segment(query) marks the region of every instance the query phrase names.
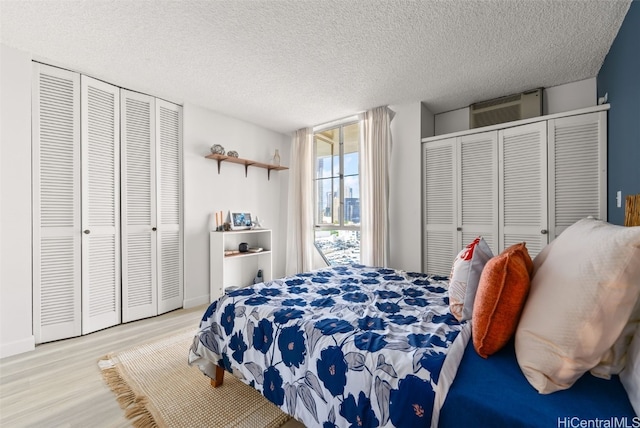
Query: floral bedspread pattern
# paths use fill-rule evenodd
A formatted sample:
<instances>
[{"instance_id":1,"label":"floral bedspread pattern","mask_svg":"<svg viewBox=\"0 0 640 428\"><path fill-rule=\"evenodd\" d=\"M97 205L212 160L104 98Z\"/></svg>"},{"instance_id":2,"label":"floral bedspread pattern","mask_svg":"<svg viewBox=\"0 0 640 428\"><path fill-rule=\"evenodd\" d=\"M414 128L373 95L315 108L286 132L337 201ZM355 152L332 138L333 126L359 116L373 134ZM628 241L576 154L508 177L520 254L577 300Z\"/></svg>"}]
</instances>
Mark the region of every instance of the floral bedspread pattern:
<instances>
[{"instance_id":1,"label":"floral bedspread pattern","mask_svg":"<svg viewBox=\"0 0 640 428\"><path fill-rule=\"evenodd\" d=\"M214 376L213 364L217 364L260 391L265 397L308 426L339 427L370 427L383 426L426 427L430 425L436 385L449 346L463 327L449 312L446 277L354 265L346 267L334 267L230 291L208 307L189 353L189 364L198 365L208 376Z\"/></svg>"}]
</instances>

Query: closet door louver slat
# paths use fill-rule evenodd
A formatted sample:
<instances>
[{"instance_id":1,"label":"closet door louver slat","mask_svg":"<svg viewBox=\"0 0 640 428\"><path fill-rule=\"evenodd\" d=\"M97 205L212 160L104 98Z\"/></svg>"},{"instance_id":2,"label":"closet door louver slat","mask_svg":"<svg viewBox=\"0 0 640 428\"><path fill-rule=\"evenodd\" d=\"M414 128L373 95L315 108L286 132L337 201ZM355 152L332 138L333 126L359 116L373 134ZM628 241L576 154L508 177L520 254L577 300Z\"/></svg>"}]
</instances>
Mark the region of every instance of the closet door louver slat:
<instances>
[{"instance_id":1,"label":"closet door louver slat","mask_svg":"<svg viewBox=\"0 0 640 428\"><path fill-rule=\"evenodd\" d=\"M172 308L174 309L182 305L181 271L180 244L180 235L178 231L164 231L162 234L162 245L160 249L162 256L162 271L161 269L162 281L160 291L163 300L168 306L167 302L179 300L180 305Z\"/></svg>"},{"instance_id":2,"label":"closet door louver slat","mask_svg":"<svg viewBox=\"0 0 640 428\"><path fill-rule=\"evenodd\" d=\"M423 186L424 219L423 232L423 270L431 274L450 275L452 263L457 251L457 234L454 214L456 210L457 167L456 156L456 139L448 139L423 146L424 179Z\"/></svg>"},{"instance_id":3,"label":"closet door louver slat","mask_svg":"<svg viewBox=\"0 0 640 428\"><path fill-rule=\"evenodd\" d=\"M590 216L606 220L606 161L606 111L583 115L549 120L549 165L555 166L549 169L550 217L550 239L553 239L569 226L582 218Z\"/></svg>"},{"instance_id":4,"label":"closet door louver slat","mask_svg":"<svg viewBox=\"0 0 640 428\"><path fill-rule=\"evenodd\" d=\"M119 88L81 75L81 119L83 124L81 143L82 193L83 197L82 206L82 333L85 334L120 323L121 315L120 246L120 175L119 106Z\"/></svg>"},{"instance_id":5,"label":"closet door louver slat","mask_svg":"<svg viewBox=\"0 0 640 428\"><path fill-rule=\"evenodd\" d=\"M500 248L503 249L513 244L524 241L532 258L547 244L548 237L547 206L547 170L546 166L547 158L547 141L546 122L541 122L507 129L499 131L499 184L502 198L499 215L501 227L500 236Z\"/></svg>"},{"instance_id":6,"label":"closet door louver slat","mask_svg":"<svg viewBox=\"0 0 640 428\"><path fill-rule=\"evenodd\" d=\"M460 137L459 142L460 182L457 194L459 199L458 222L462 229L461 240L458 245L459 249L470 243L478 236L482 236L495 254L497 254L498 246L498 193L497 178L498 174L497 135L494 131Z\"/></svg>"},{"instance_id":7,"label":"closet door louver slat","mask_svg":"<svg viewBox=\"0 0 640 428\"><path fill-rule=\"evenodd\" d=\"M81 276L80 253L81 249L80 224L80 112L78 100L80 87L79 75L67 71L35 63L33 67L34 75L32 113L33 153L33 267L34 301L34 332L36 344L81 335Z\"/></svg>"},{"instance_id":8,"label":"closet door louver slat","mask_svg":"<svg viewBox=\"0 0 640 428\"><path fill-rule=\"evenodd\" d=\"M157 226L155 171L156 167L155 102L153 97L121 89L121 114L122 120L121 135L122 211L122 271L123 323L157 315L157 233L152 229Z\"/></svg>"},{"instance_id":9,"label":"closet door louver slat","mask_svg":"<svg viewBox=\"0 0 640 428\"><path fill-rule=\"evenodd\" d=\"M181 225L182 201L181 195L182 181L181 160L182 144L182 112L181 107L162 100L156 100L156 146L158 187L157 192L159 203L158 234L158 246L160 267L158 271L158 314L182 307L183 303L183 264L182 255L183 241Z\"/></svg>"}]
</instances>

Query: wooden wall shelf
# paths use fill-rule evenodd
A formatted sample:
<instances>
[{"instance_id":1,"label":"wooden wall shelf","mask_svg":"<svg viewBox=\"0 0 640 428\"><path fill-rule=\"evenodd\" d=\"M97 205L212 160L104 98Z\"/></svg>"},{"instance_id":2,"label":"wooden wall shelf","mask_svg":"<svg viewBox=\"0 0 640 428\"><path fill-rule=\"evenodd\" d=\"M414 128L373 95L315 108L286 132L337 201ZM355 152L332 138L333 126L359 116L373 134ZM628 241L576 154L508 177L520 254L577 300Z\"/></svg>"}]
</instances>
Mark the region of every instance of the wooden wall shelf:
<instances>
[{"instance_id":1,"label":"wooden wall shelf","mask_svg":"<svg viewBox=\"0 0 640 428\"><path fill-rule=\"evenodd\" d=\"M267 169L268 173L268 181L270 178L270 173L272 170L276 171L287 170L288 168L283 166L264 163L246 159L233 157L217 154L211 154L204 157L208 159L216 160L218 165L218 174L220 174L220 167L222 162L227 162L244 165L245 167L245 177L247 177L248 169L249 166L257 167Z\"/></svg>"}]
</instances>

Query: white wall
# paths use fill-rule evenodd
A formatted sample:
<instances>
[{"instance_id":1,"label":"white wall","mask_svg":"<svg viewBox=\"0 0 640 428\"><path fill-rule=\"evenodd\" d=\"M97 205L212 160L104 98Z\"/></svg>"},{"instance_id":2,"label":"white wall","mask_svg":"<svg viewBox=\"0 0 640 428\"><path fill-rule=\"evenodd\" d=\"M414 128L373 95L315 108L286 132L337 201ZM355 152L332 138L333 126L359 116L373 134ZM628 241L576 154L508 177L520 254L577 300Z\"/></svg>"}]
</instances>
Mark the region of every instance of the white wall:
<instances>
[{"instance_id":1,"label":"white wall","mask_svg":"<svg viewBox=\"0 0 640 428\"><path fill-rule=\"evenodd\" d=\"M463 108L435 115L435 131L434 135L442 135L462 131L469 130L469 107Z\"/></svg>"},{"instance_id":2,"label":"white wall","mask_svg":"<svg viewBox=\"0 0 640 428\"><path fill-rule=\"evenodd\" d=\"M582 80L544 89L543 98L543 115L554 114L598 105L597 104L597 85L596 78ZM459 109L435 115L435 135L442 135L456 132L469 130L469 107Z\"/></svg>"},{"instance_id":3,"label":"white wall","mask_svg":"<svg viewBox=\"0 0 640 428\"><path fill-rule=\"evenodd\" d=\"M543 114L547 115L596 106L597 104L597 82L595 77L588 79L548 88L545 89L543 97Z\"/></svg>"},{"instance_id":4,"label":"white wall","mask_svg":"<svg viewBox=\"0 0 640 428\"><path fill-rule=\"evenodd\" d=\"M217 162L205 158L213 144L221 144L227 151L236 150L242 158L268 163L278 148L282 165L289 166L290 138L291 137L187 103L184 107L184 175L185 293L185 308L209 302L209 217L212 212L222 211L227 215L229 211L243 211L259 217L263 226L272 229L274 278L284 276L285 268L286 224L286 207L289 171L271 172L271 179L267 181L267 169L249 167L247 178L244 166L222 162L220 175L217 170Z\"/></svg>"},{"instance_id":5,"label":"white wall","mask_svg":"<svg viewBox=\"0 0 640 428\"><path fill-rule=\"evenodd\" d=\"M422 133L433 134L433 116L420 102L407 104L389 106L396 113L391 123L392 141L392 152L390 170L390 191L389 212L390 234L390 267L411 271L422 271L421 250L421 143Z\"/></svg>"},{"instance_id":6,"label":"white wall","mask_svg":"<svg viewBox=\"0 0 640 428\"><path fill-rule=\"evenodd\" d=\"M431 137L435 135L435 116L425 105L421 103L421 138Z\"/></svg>"},{"instance_id":7,"label":"white wall","mask_svg":"<svg viewBox=\"0 0 640 428\"><path fill-rule=\"evenodd\" d=\"M0 44L0 91L1 95L0 112L0 279L0 358L34 349L35 342L32 330L32 273L31 250L31 58L29 54Z\"/></svg>"}]
</instances>

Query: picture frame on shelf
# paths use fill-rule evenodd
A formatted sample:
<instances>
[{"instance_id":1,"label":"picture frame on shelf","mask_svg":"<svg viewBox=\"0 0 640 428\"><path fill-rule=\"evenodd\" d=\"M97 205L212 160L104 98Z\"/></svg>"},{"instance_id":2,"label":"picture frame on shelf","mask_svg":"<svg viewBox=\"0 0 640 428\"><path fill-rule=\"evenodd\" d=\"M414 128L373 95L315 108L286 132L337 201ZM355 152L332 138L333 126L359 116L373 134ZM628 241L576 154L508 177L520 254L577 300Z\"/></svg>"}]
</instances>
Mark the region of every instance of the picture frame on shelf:
<instances>
[{"instance_id":1,"label":"picture frame on shelf","mask_svg":"<svg viewBox=\"0 0 640 428\"><path fill-rule=\"evenodd\" d=\"M251 229L253 224L252 223L251 214L244 212L230 212L230 222L231 230L244 230Z\"/></svg>"}]
</instances>

